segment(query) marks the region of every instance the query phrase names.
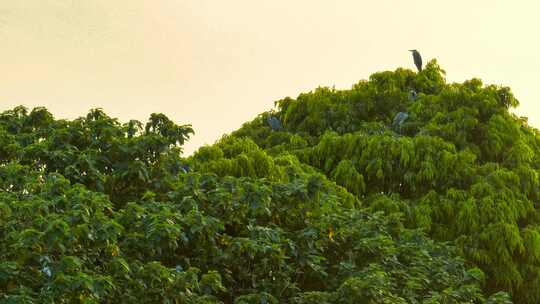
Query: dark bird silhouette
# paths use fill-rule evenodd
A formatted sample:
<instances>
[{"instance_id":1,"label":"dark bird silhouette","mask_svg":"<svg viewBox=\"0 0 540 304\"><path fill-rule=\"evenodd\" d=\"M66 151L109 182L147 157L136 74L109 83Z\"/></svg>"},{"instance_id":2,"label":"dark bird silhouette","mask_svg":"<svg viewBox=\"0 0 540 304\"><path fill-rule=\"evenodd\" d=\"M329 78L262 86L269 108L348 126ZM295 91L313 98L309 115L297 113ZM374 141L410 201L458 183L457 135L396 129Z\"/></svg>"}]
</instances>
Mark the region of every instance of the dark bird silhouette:
<instances>
[{"instance_id":1,"label":"dark bird silhouette","mask_svg":"<svg viewBox=\"0 0 540 304\"><path fill-rule=\"evenodd\" d=\"M420 53L416 50L408 50L411 51L413 56L414 62L419 72L422 71L422 59Z\"/></svg>"}]
</instances>

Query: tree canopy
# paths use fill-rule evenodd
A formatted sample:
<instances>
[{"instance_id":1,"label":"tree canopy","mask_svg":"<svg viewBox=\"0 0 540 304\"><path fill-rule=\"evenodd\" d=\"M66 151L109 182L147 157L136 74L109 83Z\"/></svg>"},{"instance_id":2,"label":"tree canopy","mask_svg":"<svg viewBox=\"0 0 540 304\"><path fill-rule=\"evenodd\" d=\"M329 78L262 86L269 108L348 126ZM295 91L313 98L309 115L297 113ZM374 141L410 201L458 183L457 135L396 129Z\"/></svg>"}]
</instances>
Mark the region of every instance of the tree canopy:
<instances>
[{"instance_id":1,"label":"tree canopy","mask_svg":"<svg viewBox=\"0 0 540 304\"><path fill-rule=\"evenodd\" d=\"M178 125L162 114L152 114L146 124L133 120L123 124L97 108L75 120L56 119L46 109L17 107L0 113L0 303L229 303L233 304L270 303L539 303L540 295L540 133L508 110L518 105L509 88L484 84L478 79L449 84L436 61L430 61L420 73L402 69L377 73L346 90L321 88L276 102L276 109L264 113L212 145L201 147L192 157L182 157L182 146L193 132L191 125ZM398 128L394 122L397 114L401 115Z\"/></svg>"}]
</instances>

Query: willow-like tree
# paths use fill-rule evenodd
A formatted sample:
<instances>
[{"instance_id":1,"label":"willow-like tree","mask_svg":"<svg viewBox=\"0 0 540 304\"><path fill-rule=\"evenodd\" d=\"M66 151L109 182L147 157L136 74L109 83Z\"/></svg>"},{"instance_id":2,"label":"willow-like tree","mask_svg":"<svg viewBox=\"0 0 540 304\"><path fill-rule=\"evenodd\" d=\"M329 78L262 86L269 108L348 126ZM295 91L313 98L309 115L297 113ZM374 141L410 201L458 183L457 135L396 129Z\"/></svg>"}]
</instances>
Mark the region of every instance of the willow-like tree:
<instances>
[{"instance_id":1,"label":"willow-like tree","mask_svg":"<svg viewBox=\"0 0 540 304\"><path fill-rule=\"evenodd\" d=\"M277 102L277 110L271 114L282 119L285 132L272 132L264 125L263 114L234 133L235 137L249 137L271 154L289 153L296 156L302 164L312 166L343 187L372 209L402 216L407 227L421 229L436 241L453 242L467 262L480 268L486 273L486 292L504 290L511 293L516 303L540 303L540 132L527 124L527 119L511 114L510 109L519 105L508 87L485 85L478 79L450 84L446 83L443 70L432 60L421 73L401 69L373 74L368 81L361 81L349 90L322 88L300 95L297 99L286 98ZM398 112L406 112L408 116L399 133L392 127L392 120ZM296 135L304 138L303 145L295 145L292 140ZM407 98L411 89L418 93L418 99Z\"/></svg>"}]
</instances>

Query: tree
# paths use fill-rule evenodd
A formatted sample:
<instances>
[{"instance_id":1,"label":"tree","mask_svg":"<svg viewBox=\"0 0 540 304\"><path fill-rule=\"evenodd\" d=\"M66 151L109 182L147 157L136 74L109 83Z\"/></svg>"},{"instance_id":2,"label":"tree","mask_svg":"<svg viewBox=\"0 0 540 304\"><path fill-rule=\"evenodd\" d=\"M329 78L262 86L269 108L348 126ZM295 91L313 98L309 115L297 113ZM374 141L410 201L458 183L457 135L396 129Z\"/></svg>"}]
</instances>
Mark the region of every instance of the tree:
<instances>
[{"instance_id":1,"label":"tree","mask_svg":"<svg viewBox=\"0 0 540 304\"><path fill-rule=\"evenodd\" d=\"M351 90L338 90L323 88L301 95L297 99L287 98L277 102L278 108L274 115L283 117L286 134L280 142L271 142L269 137L261 136L267 128L257 119L235 132L233 136L250 138L270 153L277 156L284 151L296 156L301 163L315 168L342 186L372 209L402 216L406 227L423 231L434 240L454 243L467 263L478 267L486 273L485 291L489 293L504 290L511 293L516 303L538 303L540 299L540 212L540 132L508 111L519 104L508 88L492 85L484 86L478 78L459 84L446 84L443 72L435 61L431 61L422 72L416 74L408 70L377 73L353 86ZM409 113L399 134L392 129L392 118L399 112ZM292 136L302 136L307 144L297 147L291 146L289 140ZM418 93L418 99L406 98L410 89Z\"/></svg>"},{"instance_id":2,"label":"tree","mask_svg":"<svg viewBox=\"0 0 540 304\"><path fill-rule=\"evenodd\" d=\"M80 119L57 120L45 109L20 107L0 113L0 303L104 303L409 303L511 303L509 294L516 303L538 303L540 260L539 201L540 133L507 111L518 103L508 88L485 86L477 79L460 84L446 84L443 71L433 60L418 74L406 69L378 73L346 90L322 88L277 102L277 110L262 114L214 144L200 148L192 157L182 158L182 145L193 132L190 125L178 125L162 114L152 114L146 124L134 120L123 124L96 108ZM391 127L392 121L398 111L409 113L398 134ZM279 130L272 130L266 120L271 116L283 123ZM407 98L411 89L419 93L416 99Z\"/></svg>"}]
</instances>

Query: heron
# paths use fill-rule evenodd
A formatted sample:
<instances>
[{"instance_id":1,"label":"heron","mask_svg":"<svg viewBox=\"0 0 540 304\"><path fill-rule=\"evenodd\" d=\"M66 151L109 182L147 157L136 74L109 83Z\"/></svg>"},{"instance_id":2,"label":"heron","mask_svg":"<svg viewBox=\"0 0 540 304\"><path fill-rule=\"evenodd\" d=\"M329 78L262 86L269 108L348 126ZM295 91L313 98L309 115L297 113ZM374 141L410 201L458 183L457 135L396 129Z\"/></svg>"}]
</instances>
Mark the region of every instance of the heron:
<instances>
[{"instance_id":1,"label":"heron","mask_svg":"<svg viewBox=\"0 0 540 304\"><path fill-rule=\"evenodd\" d=\"M394 130L401 131L402 126L405 121L409 116L409 114L405 112L398 112L395 116L392 123L392 126Z\"/></svg>"},{"instance_id":2,"label":"heron","mask_svg":"<svg viewBox=\"0 0 540 304\"><path fill-rule=\"evenodd\" d=\"M416 66L419 72L422 71L422 59L420 54L417 50L413 49L414 50L408 50L413 53L411 54L413 55L414 63Z\"/></svg>"},{"instance_id":3,"label":"heron","mask_svg":"<svg viewBox=\"0 0 540 304\"><path fill-rule=\"evenodd\" d=\"M408 100L411 101L415 101L418 97L418 95L416 91L412 89L409 92L408 96Z\"/></svg>"},{"instance_id":4,"label":"heron","mask_svg":"<svg viewBox=\"0 0 540 304\"><path fill-rule=\"evenodd\" d=\"M189 165L187 164L182 164L180 169L183 173L187 173L191 171L191 169Z\"/></svg>"},{"instance_id":5,"label":"heron","mask_svg":"<svg viewBox=\"0 0 540 304\"><path fill-rule=\"evenodd\" d=\"M283 128L281 124L281 123L277 117L273 116L268 116L267 118L267 122L273 131L281 131Z\"/></svg>"}]
</instances>

